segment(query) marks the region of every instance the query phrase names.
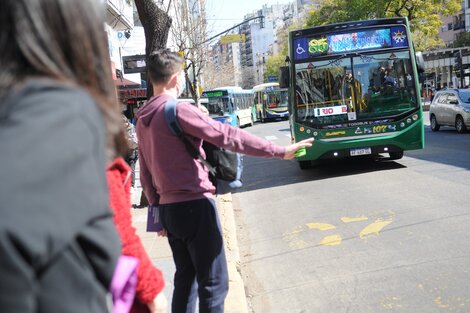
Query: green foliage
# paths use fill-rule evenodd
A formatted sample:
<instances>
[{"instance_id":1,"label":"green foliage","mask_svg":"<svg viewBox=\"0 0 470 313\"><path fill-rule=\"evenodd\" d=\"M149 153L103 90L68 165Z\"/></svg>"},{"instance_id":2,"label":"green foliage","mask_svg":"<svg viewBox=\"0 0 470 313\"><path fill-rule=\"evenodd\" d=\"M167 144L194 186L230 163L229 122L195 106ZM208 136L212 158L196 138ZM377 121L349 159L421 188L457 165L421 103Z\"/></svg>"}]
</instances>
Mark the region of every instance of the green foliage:
<instances>
[{"instance_id":1,"label":"green foliage","mask_svg":"<svg viewBox=\"0 0 470 313\"><path fill-rule=\"evenodd\" d=\"M455 48L460 47L465 47L470 46L470 33L468 32L463 32L465 33L461 33L453 43L453 47Z\"/></svg>"},{"instance_id":2,"label":"green foliage","mask_svg":"<svg viewBox=\"0 0 470 313\"><path fill-rule=\"evenodd\" d=\"M271 56L267 59L266 66L264 74L265 82L267 78L269 76L279 76L280 67L285 65L285 61L286 55L287 54L279 53L272 56Z\"/></svg>"},{"instance_id":3,"label":"green foliage","mask_svg":"<svg viewBox=\"0 0 470 313\"><path fill-rule=\"evenodd\" d=\"M414 40L415 47L419 51L425 50L441 46L442 42L438 36L438 30L442 23L440 16L447 16L456 14L462 9L462 0L326 0L319 10L309 12L308 18L305 26L310 27L334 23L378 18L395 17L407 17L409 21Z\"/></svg>"}]
</instances>

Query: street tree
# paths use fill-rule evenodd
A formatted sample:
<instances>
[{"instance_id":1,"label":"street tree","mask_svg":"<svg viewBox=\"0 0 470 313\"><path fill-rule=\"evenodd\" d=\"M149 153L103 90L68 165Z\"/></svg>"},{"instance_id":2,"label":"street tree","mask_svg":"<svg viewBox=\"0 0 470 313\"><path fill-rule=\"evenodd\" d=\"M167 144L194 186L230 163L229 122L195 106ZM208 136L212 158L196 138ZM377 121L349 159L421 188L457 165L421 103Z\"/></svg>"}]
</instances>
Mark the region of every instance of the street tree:
<instances>
[{"instance_id":1,"label":"street tree","mask_svg":"<svg viewBox=\"0 0 470 313\"><path fill-rule=\"evenodd\" d=\"M153 0L134 0L137 9L138 15L144 29L146 44L146 53L147 61L150 53L156 49L166 47L168 36L172 22L172 20L166 11ZM153 90L149 75L147 75L147 98L149 99L153 94Z\"/></svg>"},{"instance_id":2,"label":"street tree","mask_svg":"<svg viewBox=\"0 0 470 313\"><path fill-rule=\"evenodd\" d=\"M170 3L170 10L171 14L174 18L174 22L171 28L171 35L177 48L184 58L184 73L186 81L186 86L192 98L198 103L200 95L199 93L200 85L200 77L206 63L206 59L207 54L205 42L207 33L207 28L205 8L201 6L199 1L175 0Z\"/></svg>"},{"instance_id":3,"label":"street tree","mask_svg":"<svg viewBox=\"0 0 470 313\"><path fill-rule=\"evenodd\" d=\"M453 47L455 48L462 47L466 47L470 46L470 33L468 32L463 32L457 36L457 38L453 43Z\"/></svg>"},{"instance_id":4,"label":"street tree","mask_svg":"<svg viewBox=\"0 0 470 313\"><path fill-rule=\"evenodd\" d=\"M172 22L172 18L167 14L168 10L165 11L164 8L158 6L154 0L134 0L135 5L138 13L139 19L143 27L146 41L146 54L147 62L151 52L157 49L166 47L169 32ZM147 99L150 99L153 95L153 87L150 80L150 75L146 74L147 86ZM148 201L143 192L142 192L139 205L144 206L148 205Z\"/></svg>"},{"instance_id":5,"label":"street tree","mask_svg":"<svg viewBox=\"0 0 470 313\"><path fill-rule=\"evenodd\" d=\"M462 6L462 0L325 0L319 10L310 10L307 22L308 27L323 25L333 23L389 17L407 17L410 23L411 30L413 34L415 47L419 51L423 51L443 45L442 41L438 36L438 29L442 25L441 16L449 16L458 13Z\"/></svg>"}]
</instances>

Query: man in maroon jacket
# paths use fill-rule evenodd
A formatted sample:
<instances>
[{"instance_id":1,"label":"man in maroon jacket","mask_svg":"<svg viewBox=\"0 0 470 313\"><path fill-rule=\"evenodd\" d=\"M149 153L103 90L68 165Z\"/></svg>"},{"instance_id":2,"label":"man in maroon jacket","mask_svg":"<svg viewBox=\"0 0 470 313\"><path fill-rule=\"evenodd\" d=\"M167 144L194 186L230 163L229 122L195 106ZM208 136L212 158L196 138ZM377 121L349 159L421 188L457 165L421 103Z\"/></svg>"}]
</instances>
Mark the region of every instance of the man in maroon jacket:
<instances>
[{"instance_id":1,"label":"man in maroon jacket","mask_svg":"<svg viewBox=\"0 0 470 313\"><path fill-rule=\"evenodd\" d=\"M199 294L199 312L223 312L224 300L228 290L228 276L222 236L214 199L215 188L209 179L208 170L202 163L192 158L179 138L174 135L168 127L164 115L164 105L170 99L176 99L182 91L184 80L181 69L182 59L179 54L165 50L157 50L149 57L148 68L155 94L138 113L137 127L141 183L150 205L159 205L161 221L169 241L176 267L172 305L172 312L195 312L196 298ZM279 146L250 134L240 129L213 120L189 103L180 103L177 107L177 117L180 127L202 156L206 156L202 147L203 140L232 151L253 156L272 158L291 159L299 148L311 147L313 139L308 139L285 147Z\"/></svg>"}]
</instances>

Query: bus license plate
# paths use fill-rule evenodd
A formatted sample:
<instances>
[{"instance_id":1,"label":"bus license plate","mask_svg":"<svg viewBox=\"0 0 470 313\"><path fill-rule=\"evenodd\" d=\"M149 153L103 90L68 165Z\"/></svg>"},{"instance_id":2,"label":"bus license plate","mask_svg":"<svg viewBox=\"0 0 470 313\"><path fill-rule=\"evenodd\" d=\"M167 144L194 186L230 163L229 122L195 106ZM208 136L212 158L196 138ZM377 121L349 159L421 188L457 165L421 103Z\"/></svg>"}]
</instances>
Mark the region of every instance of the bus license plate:
<instances>
[{"instance_id":1,"label":"bus license plate","mask_svg":"<svg viewBox=\"0 0 470 313\"><path fill-rule=\"evenodd\" d=\"M360 148L358 149L352 149L350 150L350 154L351 156L355 156L366 155L371 154L371 148Z\"/></svg>"}]
</instances>

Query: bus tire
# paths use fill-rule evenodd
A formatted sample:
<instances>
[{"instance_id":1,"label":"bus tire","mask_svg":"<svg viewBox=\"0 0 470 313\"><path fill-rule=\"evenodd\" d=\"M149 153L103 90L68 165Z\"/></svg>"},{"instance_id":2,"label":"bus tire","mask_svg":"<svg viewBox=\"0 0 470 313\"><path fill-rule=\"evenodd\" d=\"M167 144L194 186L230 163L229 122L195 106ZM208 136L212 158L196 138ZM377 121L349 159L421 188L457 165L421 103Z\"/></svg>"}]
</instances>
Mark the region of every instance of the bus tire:
<instances>
[{"instance_id":1,"label":"bus tire","mask_svg":"<svg viewBox=\"0 0 470 313\"><path fill-rule=\"evenodd\" d=\"M311 168L312 164L311 161L299 161L298 160L300 169L304 170L307 169Z\"/></svg>"},{"instance_id":2,"label":"bus tire","mask_svg":"<svg viewBox=\"0 0 470 313\"><path fill-rule=\"evenodd\" d=\"M439 131L440 127L440 125L439 125L435 116L436 115L431 115L430 122L431 126L431 130L435 132L435 131Z\"/></svg>"},{"instance_id":3,"label":"bus tire","mask_svg":"<svg viewBox=\"0 0 470 313\"><path fill-rule=\"evenodd\" d=\"M394 152L389 152L389 159L392 160L397 160L402 158L404 154L404 151L398 151Z\"/></svg>"}]
</instances>

